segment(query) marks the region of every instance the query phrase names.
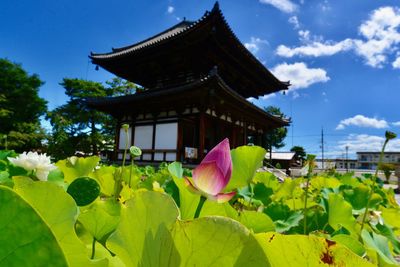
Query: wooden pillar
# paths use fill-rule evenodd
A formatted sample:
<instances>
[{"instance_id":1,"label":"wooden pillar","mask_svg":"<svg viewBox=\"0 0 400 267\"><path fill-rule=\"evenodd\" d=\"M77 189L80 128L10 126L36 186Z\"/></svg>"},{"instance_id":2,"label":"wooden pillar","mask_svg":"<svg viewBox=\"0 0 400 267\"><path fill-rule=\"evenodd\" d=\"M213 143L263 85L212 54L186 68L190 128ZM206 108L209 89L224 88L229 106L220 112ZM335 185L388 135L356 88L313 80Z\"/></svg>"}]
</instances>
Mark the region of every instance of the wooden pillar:
<instances>
[{"instance_id":1,"label":"wooden pillar","mask_svg":"<svg viewBox=\"0 0 400 267\"><path fill-rule=\"evenodd\" d=\"M232 148L238 147L237 146L237 130L234 124L229 125L231 126L231 138L230 143Z\"/></svg>"},{"instance_id":2,"label":"wooden pillar","mask_svg":"<svg viewBox=\"0 0 400 267\"><path fill-rule=\"evenodd\" d=\"M154 150L155 152L155 146L156 130L156 122L154 119L153 123L152 127L153 125L152 141L152 148L151 157L151 161L154 161L155 154Z\"/></svg>"},{"instance_id":3,"label":"wooden pillar","mask_svg":"<svg viewBox=\"0 0 400 267\"><path fill-rule=\"evenodd\" d=\"M184 155L183 146L183 123L181 119L178 119L178 125L177 144L176 160L182 162L183 157L181 156Z\"/></svg>"},{"instance_id":4,"label":"wooden pillar","mask_svg":"<svg viewBox=\"0 0 400 267\"><path fill-rule=\"evenodd\" d=\"M243 141L243 145L247 145L248 141L247 140L247 134L248 128L247 130L247 125L246 121L243 121L243 131L244 129L243 134L243 139L244 137Z\"/></svg>"},{"instance_id":5,"label":"wooden pillar","mask_svg":"<svg viewBox=\"0 0 400 267\"><path fill-rule=\"evenodd\" d=\"M206 135L205 128L205 114L202 110L199 115L199 150L198 157L199 155L199 160L202 160L204 156L205 142L205 133Z\"/></svg>"}]
</instances>

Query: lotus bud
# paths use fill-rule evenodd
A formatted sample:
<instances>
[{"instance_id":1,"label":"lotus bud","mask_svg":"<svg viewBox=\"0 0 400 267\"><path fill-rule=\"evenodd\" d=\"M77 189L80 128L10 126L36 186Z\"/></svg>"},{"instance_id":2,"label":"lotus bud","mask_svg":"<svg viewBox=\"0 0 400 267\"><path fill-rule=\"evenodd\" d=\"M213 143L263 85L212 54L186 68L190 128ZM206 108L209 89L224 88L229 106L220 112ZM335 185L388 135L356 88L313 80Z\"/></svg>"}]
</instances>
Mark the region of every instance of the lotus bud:
<instances>
[{"instance_id":1,"label":"lotus bud","mask_svg":"<svg viewBox=\"0 0 400 267\"><path fill-rule=\"evenodd\" d=\"M226 187L230 180L232 172L232 161L230 151L229 140L226 138L211 150L202 161L193 171L193 182L186 178L186 184L191 190L219 203L228 202L235 194L235 192L225 193L221 193L224 188Z\"/></svg>"}]
</instances>

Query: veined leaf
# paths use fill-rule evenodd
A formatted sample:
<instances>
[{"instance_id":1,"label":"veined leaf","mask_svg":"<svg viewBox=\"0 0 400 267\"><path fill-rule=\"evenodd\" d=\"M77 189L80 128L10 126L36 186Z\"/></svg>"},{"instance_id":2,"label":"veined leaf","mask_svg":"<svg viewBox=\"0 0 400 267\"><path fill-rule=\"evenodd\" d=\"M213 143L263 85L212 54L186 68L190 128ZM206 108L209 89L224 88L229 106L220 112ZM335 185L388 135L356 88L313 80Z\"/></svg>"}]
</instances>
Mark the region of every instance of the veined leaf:
<instances>
[{"instance_id":1,"label":"veined leaf","mask_svg":"<svg viewBox=\"0 0 400 267\"><path fill-rule=\"evenodd\" d=\"M108 261L89 261L85 245L80 241L75 232L74 227L78 211L75 201L59 186L53 183L45 182L35 182L26 177L14 177L15 191L36 211L51 230L64 254L69 266L105 266Z\"/></svg>"},{"instance_id":2,"label":"veined leaf","mask_svg":"<svg viewBox=\"0 0 400 267\"><path fill-rule=\"evenodd\" d=\"M351 232L355 233L355 225L356 221L352 214L352 207L349 203L345 201L341 195L330 193L328 196L328 218L329 224L333 229L337 230L342 226Z\"/></svg>"},{"instance_id":3,"label":"veined leaf","mask_svg":"<svg viewBox=\"0 0 400 267\"><path fill-rule=\"evenodd\" d=\"M179 212L172 198L165 194L149 191L137 191L134 196L123 205L121 209L121 220L116 230L107 241L106 245L113 253L117 254L122 261L128 266L141 266L145 267L160 266L178 266L179 260L178 252L176 251L170 231L179 215Z\"/></svg>"},{"instance_id":4,"label":"veined leaf","mask_svg":"<svg viewBox=\"0 0 400 267\"><path fill-rule=\"evenodd\" d=\"M185 184L185 182L182 176L183 175L183 171L181 163L177 162L169 164L168 169L172 177L174 182L178 188L179 192L181 219L193 219L200 199L200 195L198 195L189 191Z\"/></svg>"},{"instance_id":5,"label":"veined leaf","mask_svg":"<svg viewBox=\"0 0 400 267\"><path fill-rule=\"evenodd\" d=\"M256 146L242 146L235 149L231 150L232 164L233 166L231 179L230 180L224 191L228 192L233 190L239 188L243 187L249 184L253 178L256 172L262 165L266 152L264 148Z\"/></svg>"},{"instance_id":6,"label":"veined leaf","mask_svg":"<svg viewBox=\"0 0 400 267\"><path fill-rule=\"evenodd\" d=\"M363 245L356 239L348 235L344 234L340 234L333 236L331 239L345 246L356 254L360 256L361 257L365 255L366 251Z\"/></svg>"},{"instance_id":7,"label":"veined leaf","mask_svg":"<svg viewBox=\"0 0 400 267\"><path fill-rule=\"evenodd\" d=\"M289 266L293 267L314 266L355 266L372 267L373 265L355 254L345 247L332 241L328 241L324 238L314 236L294 235L284 235L276 233L262 233L255 236L263 248L265 253L270 261L272 267L276 267Z\"/></svg>"},{"instance_id":8,"label":"veined leaf","mask_svg":"<svg viewBox=\"0 0 400 267\"><path fill-rule=\"evenodd\" d=\"M365 245L369 248L373 249L378 254L380 259L384 261L387 264L393 264L397 265L398 264L391 254L390 251L388 244L388 240L385 236L379 235L373 232L371 237L371 235L367 230L363 229L361 235Z\"/></svg>"},{"instance_id":9,"label":"veined leaf","mask_svg":"<svg viewBox=\"0 0 400 267\"><path fill-rule=\"evenodd\" d=\"M274 223L271 218L267 215L266 214L255 211L243 210L245 211L240 212L238 217L238 221L240 222L255 233L275 231L275 227Z\"/></svg>"},{"instance_id":10,"label":"veined leaf","mask_svg":"<svg viewBox=\"0 0 400 267\"><path fill-rule=\"evenodd\" d=\"M96 156L92 156L92 157L83 158L75 157L71 157L67 159L58 161L55 165L64 173L64 180L68 183L70 183L78 177L87 176L92 173L100 160L100 158Z\"/></svg>"},{"instance_id":11,"label":"veined leaf","mask_svg":"<svg viewBox=\"0 0 400 267\"><path fill-rule=\"evenodd\" d=\"M238 213L229 203L229 202L222 203L218 203L214 201L206 200L202 208L200 213L200 217L213 216L223 216L238 220Z\"/></svg>"},{"instance_id":12,"label":"veined leaf","mask_svg":"<svg viewBox=\"0 0 400 267\"><path fill-rule=\"evenodd\" d=\"M8 187L0 186L0 218L1 216L0 225L1 234L0 237L0 262L2 266L14 267L23 266L30 266L33 262L37 266L68 266L67 260L60 246L52 232L49 225L45 223L37 212L23 199Z\"/></svg>"},{"instance_id":13,"label":"veined leaf","mask_svg":"<svg viewBox=\"0 0 400 267\"><path fill-rule=\"evenodd\" d=\"M98 200L89 207L81 212L78 218L79 222L88 230L90 234L98 240L103 240L104 237L110 233L115 230L120 220L120 211L121 207L119 202L117 202L113 199L109 199L107 200Z\"/></svg>"}]
</instances>

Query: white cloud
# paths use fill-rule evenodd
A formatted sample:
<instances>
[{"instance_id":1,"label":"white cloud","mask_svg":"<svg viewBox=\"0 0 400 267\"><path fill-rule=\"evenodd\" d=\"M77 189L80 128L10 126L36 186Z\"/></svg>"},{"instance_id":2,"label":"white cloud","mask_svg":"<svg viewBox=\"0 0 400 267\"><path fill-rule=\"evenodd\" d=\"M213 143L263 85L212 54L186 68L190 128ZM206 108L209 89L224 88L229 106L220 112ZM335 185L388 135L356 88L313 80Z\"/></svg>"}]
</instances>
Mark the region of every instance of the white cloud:
<instances>
[{"instance_id":1,"label":"white cloud","mask_svg":"<svg viewBox=\"0 0 400 267\"><path fill-rule=\"evenodd\" d=\"M251 38L250 42L246 43L244 43L244 45L251 53L256 54L259 50L261 45L267 45L268 43L268 41L255 37L251 37Z\"/></svg>"},{"instance_id":2,"label":"white cloud","mask_svg":"<svg viewBox=\"0 0 400 267\"><path fill-rule=\"evenodd\" d=\"M350 39L346 39L336 43L331 41L323 42L313 42L309 44L303 46L292 48L288 47L284 45L279 45L275 53L282 57L305 56L311 56L315 57L326 56L330 56L342 51L350 50L353 46L353 41ZM309 32L307 31L302 31L298 33L303 39L308 38Z\"/></svg>"},{"instance_id":3,"label":"white cloud","mask_svg":"<svg viewBox=\"0 0 400 267\"><path fill-rule=\"evenodd\" d=\"M399 68L400 70L400 56L398 56L394 62L392 64L393 68Z\"/></svg>"},{"instance_id":4,"label":"white cloud","mask_svg":"<svg viewBox=\"0 0 400 267\"><path fill-rule=\"evenodd\" d=\"M323 12L327 12L327 11L331 10L331 7L328 1L326 0L319 4L320 7Z\"/></svg>"},{"instance_id":5,"label":"white cloud","mask_svg":"<svg viewBox=\"0 0 400 267\"><path fill-rule=\"evenodd\" d=\"M175 8L172 6L168 6L167 11L168 14L172 14L174 12Z\"/></svg>"},{"instance_id":6,"label":"white cloud","mask_svg":"<svg viewBox=\"0 0 400 267\"><path fill-rule=\"evenodd\" d=\"M356 115L356 116L342 120L340 122L336 128L336 130L340 130L344 129L348 126L366 127L371 128L375 128L380 129L389 127L387 121L383 120L384 119L380 120L379 119L366 117L362 115Z\"/></svg>"},{"instance_id":7,"label":"white cloud","mask_svg":"<svg viewBox=\"0 0 400 267\"><path fill-rule=\"evenodd\" d=\"M400 127L400 121L396 121L398 122L393 122L392 124L393 126L397 126Z\"/></svg>"},{"instance_id":8,"label":"white cloud","mask_svg":"<svg viewBox=\"0 0 400 267\"><path fill-rule=\"evenodd\" d=\"M298 19L297 16L291 16L288 20L288 22L292 24L294 27L294 29L298 29L300 28L300 24Z\"/></svg>"},{"instance_id":9,"label":"white cloud","mask_svg":"<svg viewBox=\"0 0 400 267\"><path fill-rule=\"evenodd\" d=\"M301 41L306 42L306 44L298 47L288 47L284 45L278 46L276 53L281 56L285 57L302 56L311 56L315 57L324 56L330 56L340 52L348 51L352 51L364 59L366 64L373 67L382 67L387 61L389 56L398 50L397 45L400 44L400 34L399 30L400 22L400 9L396 7L381 7L371 12L370 17L359 26L359 33L363 39L352 39L348 38L341 41L329 41L317 40L309 41L309 32L304 30L302 35L299 31ZM394 68L400 68L400 59L396 59L392 64Z\"/></svg>"},{"instance_id":10,"label":"white cloud","mask_svg":"<svg viewBox=\"0 0 400 267\"><path fill-rule=\"evenodd\" d=\"M385 138L381 136L370 135L364 134L351 134L344 140L338 141L338 148L343 151L346 149L346 145L349 149L349 153L353 153L363 151L380 151L385 140ZM400 151L400 139L396 138L398 139L391 140L386 147L386 151Z\"/></svg>"},{"instance_id":11,"label":"white cloud","mask_svg":"<svg viewBox=\"0 0 400 267\"><path fill-rule=\"evenodd\" d=\"M271 70L274 75L279 79L283 81L290 81L291 85L290 89L296 89L305 88L315 83L322 82L326 82L330 80L330 79L327 75L326 71L320 68L308 68L304 62L297 62L293 64L283 63L276 66Z\"/></svg>"},{"instance_id":12,"label":"white cloud","mask_svg":"<svg viewBox=\"0 0 400 267\"><path fill-rule=\"evenodd\" d=\"M292 13L296 11L298 7L298 6L289 0L259 0L261 4L262 3L265 4L269 4L273 6L286 13Z\"/></svg>"},{"instance_id":13,"label":"white cloud","mask_svg":"<svg viewBox=\"0 0 400 267\"><path fill-rule=\"evenodd\" d=\"M292 99L296 99L300 97L300 95L297 91L293 91L292 94Z\"/></svg>"}]
</instances>

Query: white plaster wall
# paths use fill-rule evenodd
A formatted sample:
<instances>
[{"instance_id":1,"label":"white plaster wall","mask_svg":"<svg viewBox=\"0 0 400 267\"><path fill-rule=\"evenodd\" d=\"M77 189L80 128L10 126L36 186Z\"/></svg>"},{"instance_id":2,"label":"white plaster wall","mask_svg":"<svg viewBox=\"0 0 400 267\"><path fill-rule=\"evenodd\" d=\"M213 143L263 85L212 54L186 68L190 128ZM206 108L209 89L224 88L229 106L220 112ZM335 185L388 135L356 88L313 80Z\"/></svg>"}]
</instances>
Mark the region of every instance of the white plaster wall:
<instances>
[{"instance_id":1,"label":"white plaster wall","mask_svg":"<svg viewBox=\"0 0 400 267\"><path fill-rule=\"evenodd\" d=\"M155 149L176 149L177 147L178 123L166 123L164 124L157 124L156 127L155 145Z\"/></svg>"},{"instance_id":2,"label":"white plaster wall","mask_svg":"<svg viewBox=\"0 0 400 267\"><path fill-rule=\"evenodd\" d=\"M153 130L153 126L151 125L147 125L149 126L137 126L135 127L134 140L134 145L142 149L152 149L152 142Z\"/></svg>"}]
</instances>

